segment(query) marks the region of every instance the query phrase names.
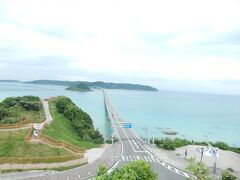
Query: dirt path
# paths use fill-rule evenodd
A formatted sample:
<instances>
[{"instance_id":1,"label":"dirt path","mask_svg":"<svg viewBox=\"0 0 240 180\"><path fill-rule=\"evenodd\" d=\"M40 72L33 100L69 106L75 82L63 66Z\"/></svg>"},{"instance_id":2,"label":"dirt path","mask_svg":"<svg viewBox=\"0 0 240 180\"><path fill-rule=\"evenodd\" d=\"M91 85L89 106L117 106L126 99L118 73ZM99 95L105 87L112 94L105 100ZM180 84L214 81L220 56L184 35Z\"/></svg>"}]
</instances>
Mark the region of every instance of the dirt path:
<instances>
[{"instance_id":1,"label":"dirt path","mask_svg":"<svg viewBox=\"0 0 240 180\"><path fill-rule=\"evenodd\" d=\"M12 131L16 131L26 129L30 129L32 126L32 124L27 124L22 127L18 128L4 129L0 129L0 132Z\"/></svg>"}]
</instances>

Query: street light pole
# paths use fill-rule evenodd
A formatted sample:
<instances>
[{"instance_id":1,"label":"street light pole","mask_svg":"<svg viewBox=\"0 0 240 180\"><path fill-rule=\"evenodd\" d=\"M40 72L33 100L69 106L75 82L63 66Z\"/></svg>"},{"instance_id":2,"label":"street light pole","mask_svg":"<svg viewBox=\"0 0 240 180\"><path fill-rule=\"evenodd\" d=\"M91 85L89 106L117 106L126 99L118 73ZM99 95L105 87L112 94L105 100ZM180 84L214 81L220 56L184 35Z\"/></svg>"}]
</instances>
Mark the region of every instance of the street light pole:
<instances>
[{"instance_id":1,"label":"street light pole","mask_svg":"<svg viewBox=\"0 0 240 180\"><path fill-rule=\"evenodd\" d=\"M202 146L201 151L201 157L200 162L202 162L203 155L203 151L204 149Z\"/></svg>"}]
</instances>

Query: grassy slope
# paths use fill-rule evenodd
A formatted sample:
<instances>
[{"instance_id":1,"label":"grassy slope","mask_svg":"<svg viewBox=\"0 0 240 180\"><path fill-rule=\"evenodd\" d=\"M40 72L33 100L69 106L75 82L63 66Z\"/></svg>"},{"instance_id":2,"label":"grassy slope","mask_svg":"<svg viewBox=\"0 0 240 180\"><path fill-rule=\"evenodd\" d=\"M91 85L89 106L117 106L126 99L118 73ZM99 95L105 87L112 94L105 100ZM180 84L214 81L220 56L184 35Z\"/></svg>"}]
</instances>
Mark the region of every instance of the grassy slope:
<instances>
[{"instance_id":1,"label":"grassy slope","mask_svg":"<svg viewBox=\"0 0 240 180\"><path fill-rule=\"evenodd\" d=\"M68 142L77 146L89 149L90 148L97 147L98 145L91 142L83 141L80 140L76 132L72 126L71 127L70 121L61 114L57 112L57 111L54 100L53 100L51 101L50 102L50 110L53 115L54 113L54 120L51 124L51 125L45 127L43 133L58 140L60 140Z\"/></svg>"},{"instance_id":2,"label":"grassy slope","mask_svg":"<svg viewBox=\"0 0 240 180\"><path fill-rule=\"evenodd\" d=\"M53 148L49 146L43 144L37 143L25 143L24 140L24 136L27 134L28 130L18 130L20 131L16 131L0 132L0 157L45 157L52 156L67 155L71 154L69 152L63 149L57 148Z\"/></svg>"}]
</instances>

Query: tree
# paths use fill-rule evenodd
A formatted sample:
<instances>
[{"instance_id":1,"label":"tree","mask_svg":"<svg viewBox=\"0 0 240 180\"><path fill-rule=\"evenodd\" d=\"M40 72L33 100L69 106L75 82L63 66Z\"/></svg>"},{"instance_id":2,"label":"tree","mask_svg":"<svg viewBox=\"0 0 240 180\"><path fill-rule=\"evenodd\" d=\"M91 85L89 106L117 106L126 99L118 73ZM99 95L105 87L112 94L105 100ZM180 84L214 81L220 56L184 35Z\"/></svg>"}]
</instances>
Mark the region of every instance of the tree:
<instances>
[{"instance_id":1,"label":"tree","mask_svg":"<svg viewBox=\"0 0 240 180\"><path fill-rule=\"evenodd\" d=\"M81 115L78 114L82 113L78 110L80 109L72 104L68 104L70 105L66 105L68 106L63 109L65 109L63 113L63 115L67 118L72 121L76 119Z\"/></svg>"},{"instance_id":2,"label":"tree","mask_svg":"<svg viewBox=\"0 0 240 180\"><path fill-rule=\"evenodd\" d=\"M214 145L213 143L214 146L219 148L220 149L225 150L229 150L229 147L226 143L218 141L218 143L217 141Z\"/></svg>"},{"instance_id":3,"label":"tree","mask_svg":"<svg viewBox=\"0 0 240 180\"><path fill-rule=\"evenodd\" d=\"M98 170L96 180L107 180L108 178L107 172L107 168L103 165L100 165Z\"/></svg>"},{"instance_id":4,"label":"tree","mask_svg":"<svg viewBox=\"0 0 240 180\"><path fill-rule=\"evenodd\" d=\"M72 101L68 98L64 97L59 97L56 102L56 105L58 112L63 113L64 111L71 102Z\"/></svg>"},{"instance_id":5,"label":"tree","mask_svg":"<svg viewBox=\"0 0 240 180\"><path fill-rule=\"evenodd\" d=\"M186 168L196 176L198 180L211 180L210 176L209 178L209 173L208 168L203 164L205 163L200 162L196 162L194 158L190 158L188 167Z\"/></svg>"},{"instance_id":6,"label":"tree","mask_svg":"<svg viewBox=\"0 0 240 180\"><path fill-rule=\"evenodd\" d=\"M191 142L185 139L175 138L174 140L175 148L185 146L191 144Z\"/></svg>"},{"instance_id":7,"label":"tree","mask_svg":"<svg viewBox=\"0 0 240 180\"><path fill-rule=\"evenodd\" d=\"M139 161L134 161L126 165L122 168L120 169L116 169L109 175L107 175L106 170L101 165L99 168L98 175L96 179L99 180L140 180L155 180L157 176L156 175L152 170L149 164L142 160L137 160Z\"/></svg>"},{"instance_id":8,"label":"tree","mask_svg":"<svg viewBox=\"0 0 240 180\"><path fill-rule=\"evenodd\" d=\"M175 145L173 140L169 138L166 138L163 143L163 148L169 150L175 150Z\"/></svg>"},{"instance_id":9,"label":"tree","mask_svg":"<svg viewBox=\"0 0 240 180\"><path fill-rule=\"evenodd\" d=\"M222 172L221 177L222 180L235 180L238 178L236 176L232 175L231 171L230 170L226 170Z\"/></svg>"},{"instance_id":10,"label":"tree","mask_svg":"<svg viewBox=\"0 0 240 180\"><path fill-rule=\"evenodd\" d=\"M14 97L10 97L6 98L5 100L3 100L1 104L5 107L8 108L9 108L14 106L18 103L16 102Z\"/></svg>"},{"instance_id":11,"label":"tree","mask_svg":"<svg viewBox=\"0 0 240 180\"><path fill-rule=\"evenodd\" d=\"M8 113L6 109L2 107L0 107L0 121L9 115L8 114Z\"/></svg>"}]
</instances>

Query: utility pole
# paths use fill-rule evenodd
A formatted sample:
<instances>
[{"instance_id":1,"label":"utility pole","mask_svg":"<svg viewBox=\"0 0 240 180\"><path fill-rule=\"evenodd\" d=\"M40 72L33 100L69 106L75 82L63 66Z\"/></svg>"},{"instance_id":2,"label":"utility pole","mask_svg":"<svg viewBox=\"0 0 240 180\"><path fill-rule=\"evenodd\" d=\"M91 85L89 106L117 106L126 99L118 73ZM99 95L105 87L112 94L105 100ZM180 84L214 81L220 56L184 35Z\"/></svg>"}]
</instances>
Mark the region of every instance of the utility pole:
<instances>
[{"instance_id":1,"label":"utility pole","mask_svg":"<svg viewBox=\"0 0 240 180\"><path fill-rule=\"evenodd\" d=\"M201 157L200 162L202 162L203 154L204 148L203 147L199 149L201 149Z\"/></svg>"}]
</instances>

